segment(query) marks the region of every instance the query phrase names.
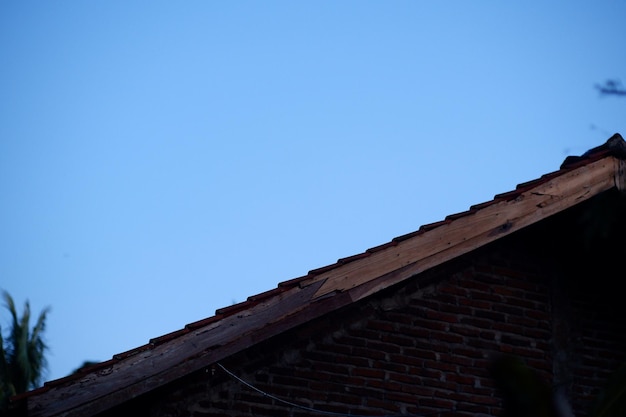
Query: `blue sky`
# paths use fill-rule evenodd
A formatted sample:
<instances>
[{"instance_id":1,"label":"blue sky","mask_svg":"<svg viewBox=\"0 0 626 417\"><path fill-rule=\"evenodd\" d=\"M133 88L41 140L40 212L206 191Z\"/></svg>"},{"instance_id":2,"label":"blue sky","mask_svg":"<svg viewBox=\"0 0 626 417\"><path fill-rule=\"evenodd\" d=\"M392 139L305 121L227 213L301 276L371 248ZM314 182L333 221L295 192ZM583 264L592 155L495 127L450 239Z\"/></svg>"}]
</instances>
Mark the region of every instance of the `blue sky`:
<instances>
[{"instance_id":1,"label":"blue sky","mask_svg":"<svg viewBox=\"0 0 626 417\"><path fill-rule=\"evenodd\" d=\"M43 2L4 1L0 5L0 287L11 293L20 307L28 298L35 313L50 305L46 338L50 348L48 380L64 377L86 360L103 360L213 314L215 310L276 286L278 282L294 278L412 231L557 169L567 154L581 154L617 132L626 133L626 98L600 96L593 84L626 76L626 1L505 2L487 1L289 1L167 2L163 1ZM6 330L6 310L1 310L0 322Z\"/></svg>"}]
</instances>

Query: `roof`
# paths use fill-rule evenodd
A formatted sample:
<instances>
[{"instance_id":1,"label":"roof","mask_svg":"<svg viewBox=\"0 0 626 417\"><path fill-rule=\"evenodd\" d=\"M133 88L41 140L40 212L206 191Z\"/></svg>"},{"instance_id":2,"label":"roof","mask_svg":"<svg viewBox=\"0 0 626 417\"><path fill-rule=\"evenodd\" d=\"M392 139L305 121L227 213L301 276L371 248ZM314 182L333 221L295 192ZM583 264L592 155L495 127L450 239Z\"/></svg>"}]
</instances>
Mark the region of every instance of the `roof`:
<instances>
[{"instance_id":1,"label":"roof","mask_svg":"<svg viewBox=\"0 0 626 417\"><path fill-rule=\"evenodd\" d=\"M214 316L191 323L176 331L151 339L147 344L113 356L110 360L84 368L72 375L45 383L43 387L14 397L13 403L25 402L30 416L77 415L84 416L96 414L193 372L200 370L257 343L368 296L551 216L607 190L616 188L621 191L626 188L626 142L616 133L605 143L577 157L568 157L557 171L546 174L535 180L520 184L512 191L496 195L492 200L472 206L469 210L448 216L442 221L421 226L418 230L321 268L310 271L304 276L279 283L276 288L249 297L246 301L217 310Z\"/></svg>"}]
</instances>

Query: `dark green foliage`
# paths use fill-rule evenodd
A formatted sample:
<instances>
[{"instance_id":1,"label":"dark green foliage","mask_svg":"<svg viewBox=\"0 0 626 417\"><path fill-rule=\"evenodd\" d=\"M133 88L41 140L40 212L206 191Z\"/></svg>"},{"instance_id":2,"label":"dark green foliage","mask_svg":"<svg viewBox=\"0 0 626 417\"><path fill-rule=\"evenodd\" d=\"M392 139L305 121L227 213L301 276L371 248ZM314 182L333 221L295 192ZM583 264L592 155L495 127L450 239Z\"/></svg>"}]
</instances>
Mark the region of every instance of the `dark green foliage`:
<instances>
[{"instance_id":1,"label":"dark green foliage","mask_svg":"<svg viewBox=\"0 0 626 417\"><path fill-rule=\"evenodd\" d=\"M540 379L537 374L520 359L512 356L503 356L493 361L491 370L496 386L503 398L503 417L565 417L573 415L564 398L559 397L552 387ZM595 403L589 413L585 414L590 417L621 417L626 416L626 364L623 364L611 377L604 388L598 395Z\"/></svg>"},{"instance_id":2,"label":"dark green foliage","mask_svg":"<svg viewBox=\"0 0 626 417\"><path fill-rule=\"evenodd\" d=\"M501 356L492 363L491 373L503 398L503 417L554 417L558 415L555 409L551 387L541 380L537 374L517 357L509 356Z\"/></svg>"},{"instance_id":3,"label":"dark green foliage","mask_svg":"<svg viewBox=\"0 0 626 417\"><path fill-rule=\"evenodd\" d=\"M33 328L30 328L30 306L27 300L25 304L22 317L18 317L13 298L6 292L2 293L6 309L10 312L10 324L8 336L4 339L0 328L0 410L7 408L10 396L21 393L38 386L41 382L46 366L45 352L47 347L43 339L43 333L45 329L45 321L49 308L44 309L40 314Z\"/></svg>"},{"instance_id":4,"label":"dark green foliage","mask_svg":"<svg viewBox=\"0 0 626 417\"><path fill-rule=\"evenodd\" d=\"M99 363L100 362L95 361L91 361L87 360L88 361L84 361L78 368L71 372L74 374L81 372L90 367Z\"/></svg>"},{"instance_id":5,"label":"dark green foliage","mask_svg":"<svg viewBox=\"0 0 626 417\"><path fill-rule=\"evenodd\" d=\"M620 368L613 374L604 390L598 395L597 400L592 409L590 416L595 417L619 417L626 416L626 364L622 364Z\"/></svg>"}]
</instances>

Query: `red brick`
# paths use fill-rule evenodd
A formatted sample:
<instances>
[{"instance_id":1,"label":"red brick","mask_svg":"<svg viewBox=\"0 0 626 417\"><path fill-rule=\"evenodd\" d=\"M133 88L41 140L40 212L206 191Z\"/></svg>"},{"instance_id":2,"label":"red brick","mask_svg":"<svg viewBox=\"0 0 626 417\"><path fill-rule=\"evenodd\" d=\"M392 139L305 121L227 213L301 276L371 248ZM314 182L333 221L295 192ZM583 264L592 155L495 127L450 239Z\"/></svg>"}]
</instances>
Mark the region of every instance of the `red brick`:
<instances>
[{"instance_id":1,"label":"red brick","mask_svg":"<svg viewBox=\"0 0 626 417\"><path fill-rule=\"evenodd\" d=\"M419 405L423 406L434 407L444 409L452 410L454 406L454 402L452 401L435 398L430 399L427 398L419 400Z\"/></svg>"},{"instance_id":2,"label":"red brick","mask_svg":"<svg viewBox=\"0 0 626 417\"><path fill-rule=\"evenodd\" d=\"M446 322L449 323L457 323L458 321L458 316L453 314L434 311L427 311L426 316L428 319Z\"/></svg>"},{"instance_id":3,"label":"red brick","mask_svg":"<svg viewBox=\"0 0 626 417\"><path fill-rule=\"evenodd\" d=\"M480 330L474 327L461 325L451 325L449 331L455 333L459 334L463 336L472 337L476 337L480 334Z\"/></svg>"},{"instance_id":4,"label":"red brick","mask_svg":"<svg viewBox=\"0 0 626 417\"><path fill-rule=\"evenodd\" d=\"M474 384L474 378L470 376L463 376L456 374L446 374L446 380L458 383L462 385L470 385L470 386Z\"/></svg>"},{"instance_id":5,"label":"red brick","mask_svg":"<svg viewBox=\"0 0 626 417\"><path fill-rule=\"evenodd\" d=\"M481 292L477 291L471 291L469 296L473 299L477 300L481 300L493 302L501 302L502 298L502 296L490 293Z\"/></svg>"},{"instance_id":6,"label":"red brick","mask_svg":"<svg viewBox=\"0 0 626 417\"><path fill-rule=\"evenodd\" d=\"M437 330L446 330L448 326L447 323L443 322L433 321L422 319L416 319L414 323L415 325L416 326L428 329Z\"/></svg>"},{"instance_id":7,"label":"red brick","mask_svg":"<svg viewBox=\"0 0 626 417\"><path fill-rule=\"evenodd\" d=\"M473 360L469 358L463 356L447 353L440 353L439 358L442 362L445 362L460 365L469 367L473 364Z\"/></svg>"},{"instance_id":8,"label":"red brick","mask_svg":"<svg viewBox=\"0 0 626 417\"><path fill-rule=\"evenodd\" d=\"M487 319L499 322L504 322L506 317L505 314L497 312L492 311L476 310L474 314L476 317L480 318Z\"/></svg>"},{"instance_id":9,"label":"red brick","mask_svg":"<svg viewBox=\"0 0 626 417\"><path fill-rule=\"evenodd\" d=\"M433 331L432 333L431 331L431 339L437 341L445 342L450 343L463 343L464 339L464 338L458 335L453 333L443 332L437 332Z\"/></svg>"},{"instance_id":10,"label":"red brick","mask_svg":"<svg viewBox=\"0 0 626 417\"><path fill-rule=\"evenodd\" d=\"M435 369L443 371L451 372L455 372L457 369L457 365L453 364L436 361L428 361L425 363L425 367L429 369Z\"/></svg>"},{"instance_id":11,"label":"red brick","mask_svg":"<svg viewBox=\"0 0 626 417\"><path fill-rule=\"evenodd\" d=\"M381 341L386 342L384 343L392 344L399 347L410 346L414 346L414 341L411 337L406 337L406 335L392 334L381 335Z\"/></svg>"},{"instance_id":12,"label":"red brick","mask_svg":"<svg viewBox=\"0 0 626 417\"><path fill-rule=\"evenodd\" d=\"M458 286L448 285L444 285L439 288L440 292L444 294L450 294L459 296L463 296L463 297L467 295L467 290L463 288Z\"/></svg>"},{"instance_id":13,"label":"red brick","mask_svg":"<svg viewBox=\"0 0 626 417\"><path fill-rule=\"evenodd\" d=\"M464 298L459 300L459 304L461 304L469 307L490 310L493 304L491 301L481 300L470 298Z\"/></svg>"},{"instance_id":14,"label":"red brick","mask_svg":"<svg viewBox=\"0 0 626 417\"><path fill-rule=\"evenodd\" d=\"M385 378L385 373L386 372L381 369L363 368L357 368L352 371L352 375L355 376L361 376L365 378L381 379Z\"/></svg>"}]
</instances>

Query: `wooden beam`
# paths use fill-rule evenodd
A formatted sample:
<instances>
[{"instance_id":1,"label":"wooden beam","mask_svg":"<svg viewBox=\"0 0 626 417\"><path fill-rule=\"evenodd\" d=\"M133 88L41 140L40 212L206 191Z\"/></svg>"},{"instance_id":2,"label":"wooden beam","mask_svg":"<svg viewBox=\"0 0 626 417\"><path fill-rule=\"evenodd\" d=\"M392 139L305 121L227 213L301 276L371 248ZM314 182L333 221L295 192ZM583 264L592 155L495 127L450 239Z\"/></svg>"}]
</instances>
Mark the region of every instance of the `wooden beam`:
<instances>
[{"instance_id":1,"label":"wooden beam","mask_svg":"<svg viewBox=\"0 0 626 417\"><path fill-rule=\"evenodd\" d=\"M601 192L616 186L616 176L622 161L608 157L565 173L522 193L514 200L495 203L466 216L462 217L389 247L364 258L330 270L315 277L309 282L325 281L314 296L319 297L337 291L345 291L368 282L393 271L403 269L404 273L397 273L391 278L362 296L407 278L413 275L452 259L579 203Z\"/></svg>"},{"instance_id":2,"label":"wooden beam","mask_svg":"<svg viewBox=\"0 0 626 417\"><path fill-rule=\"evenodd\" d=\"M227 317L201 328L195 329L172 340L112 363L109 368L99 369L68 385L54 386L47 391L27 399L28 417L49 417L53 416L82 417L94 415L200 369L266 339L326 313L329 309L338 308L351 301L347 295L343 297L332 297L324 302L316 303L316 308L307 308L313 295L321 283L302 289L295 287L275 297L239 313Z\"/></svg>"},{"instance_id":3,"label":"wooden beam","mask_svg":"<svg viewBox=\"0 0 626 417\"><path fill-rule=\"evenodd\" d=\"M53 386L47 391L27 399L29 416L79 416L93 415L179 378L252 345L347 304L450 260L577 204L613 187L625 189L626 166L624 162L613 157L608 157L564 173L525 191L512 200L495 203L435 228L318 275L312 277L302 288L296 287L204 327L191 330L167 342L157 343L149 349L112 363L110 369L100 369L66 385ZM338 296L324 297L336 291Z\"/></svg>"}]
</instances>

